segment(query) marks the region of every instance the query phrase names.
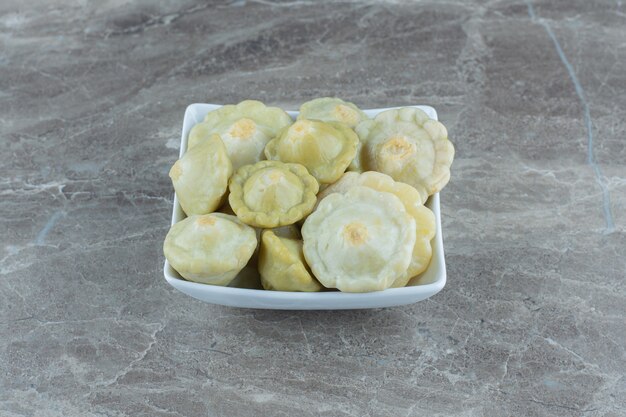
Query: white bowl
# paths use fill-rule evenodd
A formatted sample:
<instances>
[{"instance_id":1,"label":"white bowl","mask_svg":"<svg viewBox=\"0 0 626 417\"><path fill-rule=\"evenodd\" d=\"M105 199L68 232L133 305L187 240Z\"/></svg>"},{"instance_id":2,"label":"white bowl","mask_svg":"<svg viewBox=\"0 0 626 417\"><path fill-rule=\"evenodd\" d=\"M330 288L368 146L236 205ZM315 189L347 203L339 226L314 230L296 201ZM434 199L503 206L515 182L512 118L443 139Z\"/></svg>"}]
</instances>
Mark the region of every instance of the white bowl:
<instances>
[{"instance_id":1,"label":"white bowl","mask_svg":"<svg viewBox=\"0 0 626 417\"><path fill-rule=\"evenodd\" d=\"M378 308L409 304L429 298L440 291L446 284L446 272L441 227L439 193L429 198L426 204L435 214L437 230L433 242L433 255L428 269L409 283L406 287L389 289L382 291L366 293L347 293L335 291L313 293L272 291L208 285L187 281L181 278L166 260L164 267L164 276L168 283L183 293L205 302L235 307L267 309L300 310L324 310ZM187 148L187 139L190 129L196 124L202 121L207 113L220 107L219 104L190 104L185 111L180 150L181 157ZM186 217L175 195L171 225ZM437 120L437 114L434 108L426 106L411 106L423 110L431 118ZM389 108L364 110L367 115L371 117ZM287 111L293 117L298 116L298 111Z\"/></svg>"}]
</instances>

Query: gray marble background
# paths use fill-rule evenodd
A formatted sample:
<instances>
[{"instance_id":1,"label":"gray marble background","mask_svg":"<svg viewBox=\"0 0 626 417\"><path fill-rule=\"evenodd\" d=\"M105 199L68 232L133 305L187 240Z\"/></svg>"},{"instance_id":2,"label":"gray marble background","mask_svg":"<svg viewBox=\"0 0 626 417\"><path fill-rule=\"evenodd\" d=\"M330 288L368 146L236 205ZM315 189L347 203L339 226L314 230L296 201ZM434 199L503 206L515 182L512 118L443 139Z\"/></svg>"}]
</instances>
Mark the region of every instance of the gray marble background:
<instances>
[{"instance_id":1,"label":"gray marble background","mask_svg":"<svg viewBox=\"0 0 626 417\"><path fill-rule=\"evenodd\" d=\"M196 4L186 1L1 1L0 8L0 416L626 416L626 256L626 6L620 1L508 1L384 2L242 1ZM192 102L232 103L250 97L291 109L309 98L335 94L367 107L425 103L436 107L457 149L452 181L442 194L442 214L449 279L446 288L432 299L409 306L371 311L295 312L243 310L203 304L171 289L162 278L162 241L168 229L173 191L166 172L177 157L183 111Z\"/></svg>"}]
</instances>

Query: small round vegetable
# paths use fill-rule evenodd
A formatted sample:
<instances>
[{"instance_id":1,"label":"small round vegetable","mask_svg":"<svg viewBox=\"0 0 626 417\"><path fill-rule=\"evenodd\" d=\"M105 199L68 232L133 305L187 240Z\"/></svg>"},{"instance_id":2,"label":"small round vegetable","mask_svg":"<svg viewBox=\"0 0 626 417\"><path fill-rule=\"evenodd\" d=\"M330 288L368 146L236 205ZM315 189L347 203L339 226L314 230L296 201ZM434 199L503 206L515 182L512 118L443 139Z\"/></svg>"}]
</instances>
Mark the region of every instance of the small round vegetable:
<instances>
[{"instance_id":1,"label":"small round vegetable","mask_svg":"<svg viewBox=\"0 0 626 417\"><path fill-rule=\"evenodd\" d=\"M233 171L231 162L227 155L225 147L218 135L212 135L203 143L186 152L172 167L169 173L171 179L180 204L186 215L205 214L215 211L223 202L228 186L228 181Z\"/></svg>"},{"instance_id":2,"label":"small round vegetable","mask_svg":"<svg viewBox=\"0 0 626 417\"><path fill-rule=\"evenodd\" d=\"M335 192L344 193L355 186L366 186L380 191L391 192L400 198L405 204L405 206L412 205L423 205L429 196L425 193L421 193L413 187L405 183L393 180L389 175L374 171L368 171L363 173L351 172L344 173L340 179L317 194L318 202L326 196Z\"/></svg>"},{"instance_id":3,"label":"small round vegetable","mask_svg":"<svg viewBox=\"0 0 626 417\"><path fill-rule=\"evenodd\" d=\"M363 120L367 120L367 116L354 104L338 98L325 97L323 98L317 98L302 104L299 110L298 120L305 119L312 119L330 122L341 122L353 128Z\"/></svg>"},{"instance_id":4,"label":"small round vegetable","mask_svg":"<svg viewBox=\"0 0 626 417\"><path fill-rule=\"evenodd\" d=\"M315 178L308 173L305 167L299 164L290 163L286 164L278 161L260 161L253 165L243 166L231 177L229 201L230 205L239 218L244 222L255 227L270 228L292 224L309 214L315 204L319 186Z\"/></svg>"},{"instance_id":5,"label":"small round vegetable","mask_svg":"<svg viewBox=\"0 0 626 417\"><path fill-rule=\"evenodd\" d=\"M280 134L269 142L265 149L266 159L303 164L315 178L322 184L333 183L341 176L355 156L359 140L355 132L346 125L338 122L325 122L314 120L298 120L291 126L282 130Z\"/></svg>"},{"instance_id":6,"label":"small round vegetable","mask_svg":"<svg viewBox=\"0 0 626 417\"><path fill-rule=\"evenodd\" d=\"M260 101L252 100L245 100L236 105L226 105L207 114L203 122L198 124L191 129L188 140L188 150L206 140L211 134L216 133L220 134L235 169L248 164L252 164L265 158L263 150L268 141L277 135L280 130L288 126L293 122L289 115L281 109L276 107L268 107Z\"/></svg>"},{"instance_id":7,"label":"small round vegetable","mask_svg":"<svg viewBox=\"0 0 626 417\"><path fill-rule=\"evenodd\" d=\"M357 186L364 186L378 191L391 193L398 197L403 204L408 214L412 216L416 224L416 238L410 263L406 272L393 283L392 287L405 286L411 278L420 274L428 267L432 254L431 240L435 236L436 226L434 213L428 208L422 205L427 195L421 195L410 185L395 181L388 175L373 171L369 171L360 174L353 172L348 172L343 175L340 180L318 194L318 203L328 195L334 193L344 193Z\"/></svg>"},{"instance_id":8,"label":"small round vegetable","mask_svg":"<svg viewBox=\"0 0 626 417\"><path fill-rule=\"evenodd\" d=\"M312 276L304 258L301 240L290 239L277 236L272 230L265 230L262 234L261 243L261 247L258 266L261 277L261 283L266 290L289 291L301 291L310 292L319 291L323 288L318 281Z\"/></svg>"},{"instance_id":9,"label":"small round vegetable","mask_svg":"<svg viewBox=\"0 0 626 417\"><path fill-rule=\"evenodd\" d=\"M257 245L257 241L254 229L244 224L234 216L220 213L213 213L205 215L197 215L189 217L173 225L166 236L163 247L165 257L175 270L182 276L188 280L207 284L224 286L229 284L249 260Z\"/></svg>"},{"instance_id":10,"label":"small round vegetable","mask_svg":"<svg viewBox=\"0 0 626 417\"><path fill-rule=\"evenodd\" d=\"M323 199L316 210L308 217L303 226L302 231L304 242L303 249L305 257L316 278L327 288L337 288L342 291L353 292L365 292L383 290L389 287L405 273L410 264L416 236L415 220L408 214L399 198L390 193L377 191L367 187L357 186L343 194L333 193Z\"/></svg>"},{"instance_id":11,"label":"small round vegetable","mask_svg":"<svg viewBox=\"0 0 626 417\"><path fill-rule=\"evenodd\" d=\"M355 129L361 141L360 155L352 163L351 170L370 170L382 172L389 175L397 181L401 181L411 185L420 191L425 190L427 194L431 195L441 190L448 183L450 176L450 169L454 156L454 147L447 137L447 131L443 124L430 118L421 110L414 108L404 108L385 111L377 115L373 121L367 121L360 123Z\"/></svg>"}]
</instances>

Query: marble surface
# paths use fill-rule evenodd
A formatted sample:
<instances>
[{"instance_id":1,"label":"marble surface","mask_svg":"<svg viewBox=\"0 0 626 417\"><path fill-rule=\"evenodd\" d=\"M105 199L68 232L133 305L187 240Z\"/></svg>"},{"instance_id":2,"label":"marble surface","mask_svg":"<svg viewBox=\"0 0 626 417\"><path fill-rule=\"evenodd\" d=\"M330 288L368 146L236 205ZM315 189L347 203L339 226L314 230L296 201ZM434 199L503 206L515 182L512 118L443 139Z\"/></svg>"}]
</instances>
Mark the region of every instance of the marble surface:
<instances>
[{"instance_id":1,"label":"marble surface","mask_svg":"<svg viewBox=\"0 0 626 417\"><path fill-rule=\"evenodd\" d=\"M382 2L242 1L195 4L187 1L29 1L3 0L0 11L0 416L626 416L626 233L626 6L620 1L510 1ZM232 103L250 97L292 109L308 98L335 94L367 107L425 103L436 107L457 149L452 180L441 196L449 284L434 298L414 305L373 311L305 312L242 310L203 304L173 290L163 279L161 245L168 228L173 194L167 171L176 158L184 108L192 102Z\"/></svg>"}]
</instances>

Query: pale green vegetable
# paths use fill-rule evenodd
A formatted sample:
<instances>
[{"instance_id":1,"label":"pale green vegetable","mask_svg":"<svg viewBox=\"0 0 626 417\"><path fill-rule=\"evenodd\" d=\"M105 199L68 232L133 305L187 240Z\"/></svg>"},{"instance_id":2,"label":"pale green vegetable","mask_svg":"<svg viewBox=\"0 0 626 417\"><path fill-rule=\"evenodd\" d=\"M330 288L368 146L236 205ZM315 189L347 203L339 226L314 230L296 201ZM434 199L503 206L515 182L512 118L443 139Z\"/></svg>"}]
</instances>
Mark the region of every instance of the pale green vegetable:
<instances>
[{"instance_id":1,"label":"pale green vegetable","mask_svg":"<svg viewBox=\"0 0 626 417\"><path fill-rule=\"evenodd\" d=\"M368 119L366 115L354 104L338 98L325 97L323 98L317 98L302 104L299 110L298 120L305 119L312 119L330 122L341 122L353 128L361 122Z\"/></svg>"},{"instance_id":2,"label":"pale green vegetable","mask_svg":"<svg viewBox=\"0 0 626 417\"><path fill-rule=\"evenodd\" d=\"M344 193L355 186L366 186L380 191L391 192L400 198L407 205L423 205L429 196L424 192L420 192L416 189L408 184L396 181L388 175L374 171L368 171L363 173L351 172L345 172L338 181L330 185L318 193L318 202L326 196L335 192Z\"/></svg>"},{"instance_id":3,"label":"pale green vegetable","mask_svg":"<svg viewBox=\"0 0 626 417\"><path fill-rule=\"evenodd\" d=\"M229 201L230 205L239 218L246 223L255 227L270 228L292 224L309 214L315 204L319 186L314 177L309 174L303 165L291 163L283 163L279 161L260 161L253 165L247 165L238 169L231 179Z\"/></svg>"},{"instance_id":4,"label":"pale green vegetable","mask_svg":"<svg viewBox=\"0 0 626 417\"><path fill-rule=\"evenodd\" d=\"M166 236L163 247L165 257L175 270L187 280L208 284L225 286L229 284L233 279L244 267L249 260L257 245L257 240L254 229L244 224L234 216L221 213L210 213L212 214L191 216L173 225Z\"/></svg>"},{"instance_id":5,"label":"pale green vegetable","mask_svg":"<svg viewBox=\"0 0 626 417\"><path fill-rule=\"evenodd\" d=\"M315 276L323 286L349 292L364 292L384 290L405 274L410 264L416 237L416 222L407 212L401 200L392 193L380 192L368 187L357 186L352 188L344 194L333 193L325 197L314 212L309 216L302 227L303 249L306 260Z\"/></svg>"},{"instance_id":6,"label":"pale green vegetable","mask_svg":"<svg viewBox=\"0 0 626 417\"><path fill-rule=\"evenodd\" d=\"M264 149L268 141L277 135L279 131L291 124L292 120L288 114L280 108L267 106L260 101L252 100L245 100L236 105L226 105L207 114L203 122L198 124L191 129L188 139L188 150L192 148L206 140L212 134L216 133L220 135L235 169L245 165L254 163L264 159Z\"/></svg>"},{"instance_id":7,"label":"pale green vegetable","mask_svg":"<svg viewBox=\"0 0 626 417\"><path fill-rule=\"evenodd\" d=\"M422 204L428 195L422 195L414 188L407 184L395 181L388 175L373 171L369 171L360 174L353 172L346 172L341 179L318 194L318 202L322 201L325 197L333 193L345 193L356 186L364 186L378 191L391 193L400 199L407 213L416 221L416 238L410 263L406 272L393 283L393 287L405 286L411 278L423 272L429 265L432 254L431 241L435 235L436 225L434 213Z\"/></svg>"},{"instance_id":8,"label":"pale green vegetable","mask_svg":"<svg viewBox=\"0 0 626 417\"><path fill-rule=\"evenodd\" d=\"M420 191L424 190L431 195L441 190L450 179L450 169L454 156L454 147L448 139L446 127L439 122L429 118L423 111L415 108L401 108L382 112L371 121L362 122L355 129L361 141L360 153L351 166L352 170L378 171L389 175L394 179L411 185Z\"/></svg>"},{"instance_id":9,"label":"pale green vegetable","mask_svg":"<svg viewBox=\"0 0 626 417\"><path fill-rule=\"evenodd\" d=\"M314 120L299 120L284 130L275 138L268 143L265 149L265 154L268 159L302 164L322 184L334 183L343 173L355 157L359 140L355 132L346 125L338 122L325 122Z\"/></svg>"},{"instance_id":10,"label":"pale green vegetable","mask_svg":"<svg viewBox=\"0 0 626 417\"><path fill-rule=\"evenodd\" d=\"M323 288L317 280L312 276L304 258L301 240L290 239L277 236L272 230L266 230L262 233L260 254L258 266L261 277L261 283L266 290L289 291L303 291L308 292L319 291Z\"/></svg>"},{"instance_id":11,"label":"pale green vegetable","mask_svg":"<svg viewBox=\"0 0 626 417\"><path fill-rule=\"evenodd\" d=\"M233 171L231 162L227 155L225 147L218 135L213 135L201 144L185 153L172 167L169 173L180 204L186 215L205 214L215 211L222 203L226 193L229 179Z\"/></svg>"}]
</instances>

